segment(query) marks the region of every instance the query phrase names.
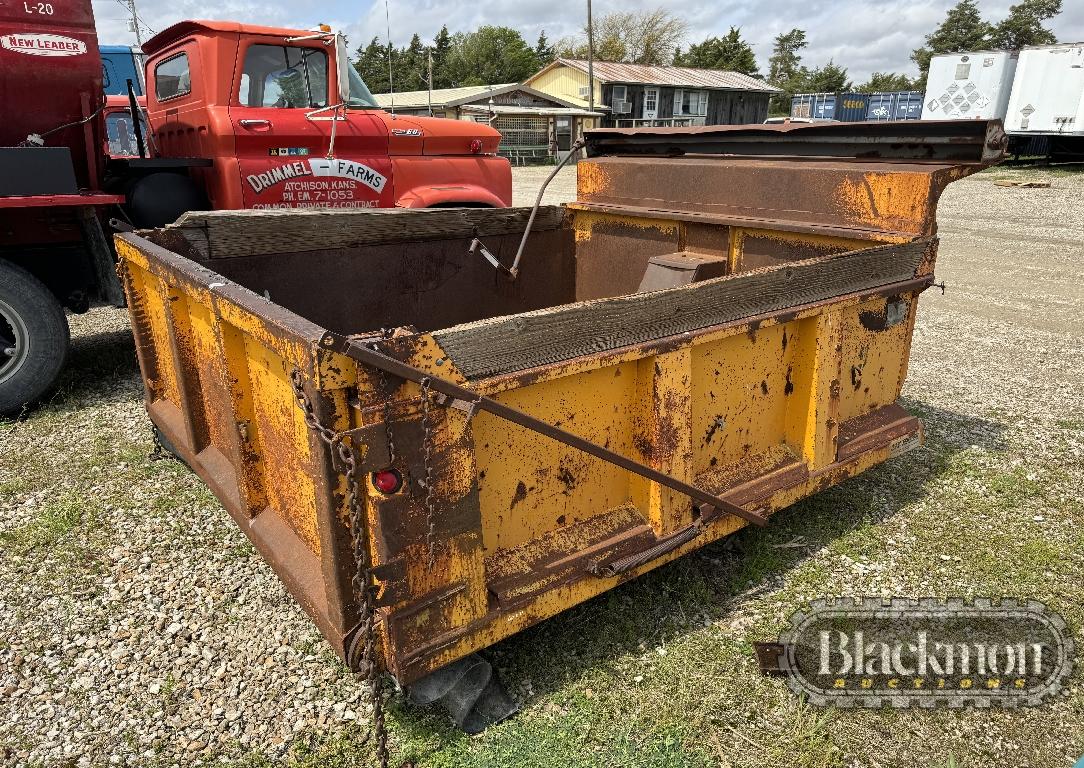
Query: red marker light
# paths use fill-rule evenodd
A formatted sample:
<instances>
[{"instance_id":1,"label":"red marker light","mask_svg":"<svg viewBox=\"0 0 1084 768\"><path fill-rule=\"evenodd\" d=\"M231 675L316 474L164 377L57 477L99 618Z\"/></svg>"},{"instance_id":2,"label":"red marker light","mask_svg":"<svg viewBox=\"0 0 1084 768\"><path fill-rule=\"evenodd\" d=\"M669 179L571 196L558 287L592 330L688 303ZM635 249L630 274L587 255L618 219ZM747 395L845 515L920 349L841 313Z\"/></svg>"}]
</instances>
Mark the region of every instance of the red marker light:
<instances>
[{"instance_id":1,"label":"red marker light","mask_svg":"<svg viewBox=\"0 0 1084 768\"><path fill-rule=\"evenodd\" d=\"M372 483L377 490L385 494L390 495L395 493L402 487L402 478L399 472L393 469L387 469L372 474Z\"/></svg>"},{"instance_id":2,"label":"red marker light","mask_svg":"<svg viewBox=\"0 0 1084 768\"><path fill-rule=\"evenodd\" d=\"M469 149L472 154L479 154L482 149L482 143L480 139L474 139L470 142Z\"/></svg>"}]
</instances>

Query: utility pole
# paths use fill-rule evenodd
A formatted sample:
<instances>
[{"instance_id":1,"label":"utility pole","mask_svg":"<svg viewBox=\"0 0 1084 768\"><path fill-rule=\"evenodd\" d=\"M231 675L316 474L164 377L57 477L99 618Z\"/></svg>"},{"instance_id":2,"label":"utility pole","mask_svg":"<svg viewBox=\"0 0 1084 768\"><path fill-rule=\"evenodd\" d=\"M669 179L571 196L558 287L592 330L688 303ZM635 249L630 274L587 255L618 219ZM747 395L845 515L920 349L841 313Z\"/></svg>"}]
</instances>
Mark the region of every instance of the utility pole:
<instances>
[{"instance_id":1,"label":"utility pole","mask_svg":"<svg viewBox=\"0 0 1084 768\"><path fill-rule=\"evenodd\" d=\"M393 60L394 50L390 35L390 16L388 0L384 0L387 30L387 52L389 83L390 105L390 112L393 117L395 116L394 88L393 69Z\"/></svg>"},{"instance_id":2,"label":"utility pole","mask_svg":"<svg viewBox=\"0 0 1084 768\"><path fill-rule=\"evenodd\" d=\"M593 37L592 5L591 0L587 0L587 19L588 41L588 62L589 92L589 111L595 112L594 88L593 63L594 54Z\"/></svg>"},{"instance_id":3,"label":"utility pole","mask_svg":"<svg viewBox=\"0 0 1084 768\"><path fill-rule=\"evenodd\" d=\"M138 46L142 47L142 41L139 20L136 8L136 0L125 0L128 6L132 16L131 25L132 31L134 31L137 43Z\"/></svg>"},{"instance_id":4,"label":"utility pole","mask_svg":"<svg viewBox=\"0 0 1084 768\"><path fill-rule=\"evenodd\" d=\"M433 117L432 101L433 79L433 70L432 49L427 47L428 79L427 77L428 87L428 106L429 116Z\"/></svg>"}]
</instances>

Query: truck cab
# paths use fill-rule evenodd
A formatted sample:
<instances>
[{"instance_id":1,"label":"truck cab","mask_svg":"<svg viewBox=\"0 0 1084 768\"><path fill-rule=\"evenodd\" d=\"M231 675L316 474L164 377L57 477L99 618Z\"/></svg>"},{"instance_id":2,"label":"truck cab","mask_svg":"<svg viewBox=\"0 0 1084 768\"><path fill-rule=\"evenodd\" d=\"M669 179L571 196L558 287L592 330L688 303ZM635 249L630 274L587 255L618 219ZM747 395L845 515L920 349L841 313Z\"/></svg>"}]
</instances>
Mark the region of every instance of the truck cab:
<instances>
[{"instance_id":1,"label":"truck cab","mask_svg":"<svg viewBox=\"0 0 1084 768\"><path fill-rule=\"evenodd\" d=\"M366 85L345 60L345 48L330 31L313 32L212 21L183 21L160 33L144 44L147 110L153 146L159 158L205 158L208 165L187 170L213 209L424 207L461 205L503 207L512 204L510 163L496 155L500 133L481 123L391 115L377 107Z\"/></svg>"},{"instance_id":2,"label":"truck cab","mask_svg":"<svg viewBox=\"0 0 1084 768\"><path fill-rule=\"evenodd\" d=\"M107 96L128 96L128 81L130 80L136 95L140 97L143 93L143 55L139 49L127 46L111 45L100 45L99 49L102 63L103 89Z\"/></svg>"}]
</instances>

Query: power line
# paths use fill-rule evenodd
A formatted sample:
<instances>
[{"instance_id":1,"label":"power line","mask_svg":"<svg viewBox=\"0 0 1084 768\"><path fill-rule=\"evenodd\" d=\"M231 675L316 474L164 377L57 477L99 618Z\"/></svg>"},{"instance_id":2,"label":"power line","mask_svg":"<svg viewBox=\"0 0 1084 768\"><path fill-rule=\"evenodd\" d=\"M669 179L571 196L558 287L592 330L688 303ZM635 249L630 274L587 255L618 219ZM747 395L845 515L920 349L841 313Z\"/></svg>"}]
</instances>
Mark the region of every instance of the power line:
<instances>
[{"instance_id":1,"label":"power line","mask_svg":"<svg viewBox=\"0 0 1084 768\"><path fill-rule=\"evenodd\" d=\"M140 24L153 35L158 33L152 28L138 15L135 0L115 0L115 2L131 14L131 18L129 22L131 30L135 33L137 44L142 46L142 37L140 29Z\"/></svg>"}]
</instances>

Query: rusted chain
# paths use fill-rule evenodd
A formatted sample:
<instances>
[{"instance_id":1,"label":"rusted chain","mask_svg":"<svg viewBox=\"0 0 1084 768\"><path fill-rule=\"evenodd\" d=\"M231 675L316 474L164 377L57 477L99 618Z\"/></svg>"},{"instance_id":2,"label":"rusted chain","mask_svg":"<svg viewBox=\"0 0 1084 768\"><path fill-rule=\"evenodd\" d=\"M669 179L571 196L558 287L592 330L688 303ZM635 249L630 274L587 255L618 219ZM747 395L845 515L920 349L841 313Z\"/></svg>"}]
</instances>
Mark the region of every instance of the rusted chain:
<instances>
[{"instance_id":1,"label":"rusted chain","mask_svg":"<svg viewBox=\"0 0 1084 768\"><path fill-rule=\"evenodd\" d=\"M436 518L435 499L432 459L433 444L432 427L430 416L430 380L427 376L420 383L422 398L421 402L422 410L424 476L426 513L426 542L429 568L433 568L435 561Z\"/></svg>"},{"instance_id":2,"label":"rusted chain","mask_svg":"<svg viewBox=\"0 0 1084 768\"><path fill-rule=\"evenodd\" d=\"M373 721L371 734L375 734L377 757L381 768L387 768L389 759L383 697L375 647L375 601L373 588L369 581L370 564L365 534L365 520L356 458L353 451L341 434L320 423L313 406L304 389L302 374L295 368L290 377L293 392L307 424L330 449L334 460L343 468L347 481L349 523L352 553L355 567L351 583L354 596L360 609L360 625L358 633L362 639L360 667L359 673L368 684L373 712Z\"/></svg>"}]
</instances>

